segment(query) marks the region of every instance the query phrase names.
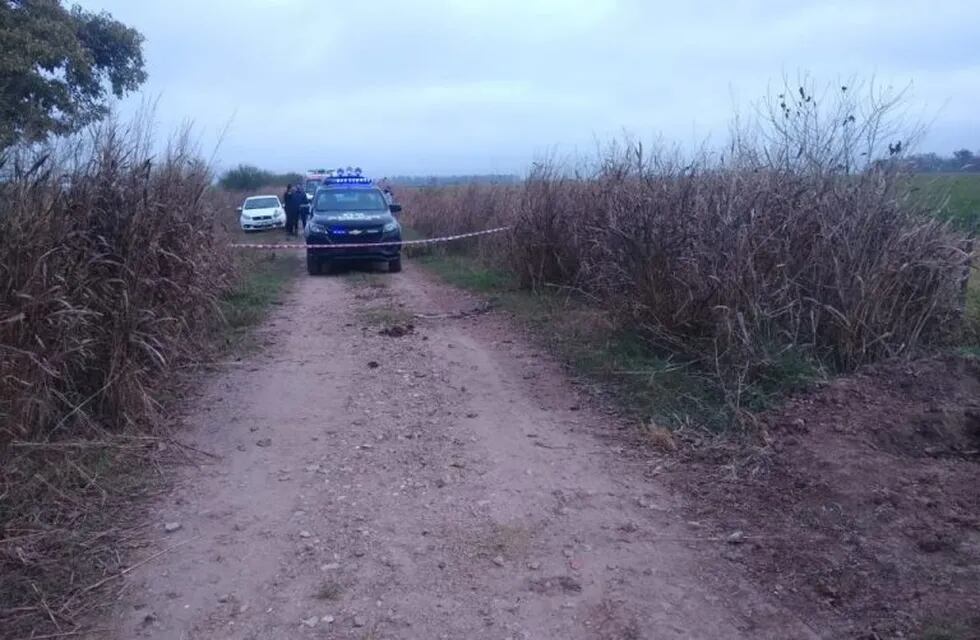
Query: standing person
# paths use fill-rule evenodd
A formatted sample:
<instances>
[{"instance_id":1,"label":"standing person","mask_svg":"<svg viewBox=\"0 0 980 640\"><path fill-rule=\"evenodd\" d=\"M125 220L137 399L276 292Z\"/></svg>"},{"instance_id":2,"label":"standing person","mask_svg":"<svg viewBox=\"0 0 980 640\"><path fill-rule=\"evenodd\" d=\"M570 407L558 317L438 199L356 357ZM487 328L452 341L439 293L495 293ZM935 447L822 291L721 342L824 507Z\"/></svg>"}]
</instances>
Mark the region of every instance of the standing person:
<instances>
[{"instance_id":1,"label":"standing person","mask_svg":"<svg viewBox=\"0 0 980 640\"><path fill-rule=\"evenodd\" d=\"M309 203L310 205L310 199L305 191L302 187L297 187L296 191L298 195L299 205L299 213L301 225L301 229L305 230L307 219L310 213Z\"/></svg>"},{"instance_id":2,"label":"standing person","mask_svg":"<svg viewBox=\"0 0 980 640\"><path fill-rule=\"evenodd\" d=\"M296 236L296 231L297 221L299 214L299 202L296 196L296 190L293 185L289 185L284 196L284 204L286 212L286 220L285 231L288 236Z\"/></svg>"},{"instance_id":3,"label":"standing person","mask_svg":"<svg viewBox=\"0 0 980 640\"><path fill-rule=\"evenodd\" d=\"M383 191L383 195L386 201L389 206L394 203L394 196L389 186L385 185Z\"/></svg>"}]
</instances>

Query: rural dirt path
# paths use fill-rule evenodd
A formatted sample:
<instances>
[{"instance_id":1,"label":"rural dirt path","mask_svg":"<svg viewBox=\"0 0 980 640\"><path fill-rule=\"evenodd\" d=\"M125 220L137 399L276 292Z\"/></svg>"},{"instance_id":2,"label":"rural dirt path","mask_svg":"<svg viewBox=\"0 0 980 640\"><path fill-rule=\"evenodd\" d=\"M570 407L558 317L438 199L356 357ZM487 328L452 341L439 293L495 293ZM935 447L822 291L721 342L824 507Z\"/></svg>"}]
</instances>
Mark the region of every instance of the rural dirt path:
<instances>
[{"instance_id":1,"label":"rural dirt path","mask_svg":"<svg viewBox=\"0 0 980 640\"><path fill-rule=\"evenodd\" d=\"M220 457L181 468L174 488L152 508L160 537L142 552L144 559L161 553L127 575L119 602L100 637L170 639L356 638L361 639L712 639L817 637L755 591L714 569L727 544L699 539L705 535L683 517L678 500L643 472L656 462L623 455L614 435L623 426L580 394L555 363L510 330L507 319L492 313L453 318L450 313L474 308L479 301L443 285L408 264L405 273L302 278L257 334L265 344L261 352L210 376L189 403L183 440ZM407 321L416 326L406 335L379 335L378 323ZM180 525L166 533L164 523Z\"/></svg>"}]
</instances>

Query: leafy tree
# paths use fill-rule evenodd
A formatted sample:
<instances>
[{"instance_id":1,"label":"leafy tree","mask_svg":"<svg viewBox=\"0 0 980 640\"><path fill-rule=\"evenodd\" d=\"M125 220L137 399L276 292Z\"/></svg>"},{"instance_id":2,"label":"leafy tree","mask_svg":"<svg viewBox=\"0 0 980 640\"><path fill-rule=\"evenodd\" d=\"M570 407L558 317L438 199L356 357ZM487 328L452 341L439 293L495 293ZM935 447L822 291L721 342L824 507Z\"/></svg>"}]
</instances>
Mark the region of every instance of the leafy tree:
<instances>
[{"instance_id":1,"label":"leafy tree","mask_svg":"<svg viewBox=\"0 0 980 640\"><path fill-rule=\"evenodd\" d=\"M107 13L91 13L77 6L68 9L58 0L0 0L0 142L0 151L20 142L38 142L51 134L60 135L68 134L104 117L109 112L108 93L120 97L138 88L146 79L142 50L143 36L137 31L115 20Z\"/></svg>"},{"instance_id":2,"label":"leafy tree","mask_svg":"<svg viewBox=\"0 0 980 640\"><path fill-rule=\"evenodd\" d=\"M301 174L293 172L289 172L278 175L275 184L300 184L304 183L304 178Z\"/></svg>"},{"instance_id":3,"label":"leafy tree","mask_svg":"<svg viewBox=\"0 0 980 640\"><path fill-rule=\"evenodd\" d=\"M976 159L973 153L967 149L961 149L953 152L953 159L955 163L960 169L962 171L969 171L973 169L972 166Z\"/></svg>"},{"instance_id":4,"label":"leafy tree","mask_svg":"<svg viewBox=\"0 0 980 640\"><path fill-rule=\"evenodd\" d=\"M238 167L228 170L220 177L219 182L220 186L226 189L240 191L257 189L267 184L271 178L271 173L251 165L240 164Z\"/></svg>"},{"instance_id":5,"label":"leafy tree","mask_svg":"<svg viewBox=\"0 0 980 640\"><path fill-rule=\"evenodd\" d=\"M961 149L953 152L952 157L941 157L934 153L927 153L912 155L907 160L908 166L912 171L920 173L934 173L938 172L959 173L980 173L980 153L975 153L967 149Z\"/></svg>"},{"instance_id":6,"label":"leafy tree","mask_svg":"<svg viewBox=\"0 0 980 640\"><path fill-rule=\"evenodd\" d=\"M219 185L224 189L236 191L252 191L263 187L280 186L302 183L303 179L302 175L294 172L278 174L248 164L241 164L236 167L225 172L219 179Z\"/></svg>"}]
</instances>

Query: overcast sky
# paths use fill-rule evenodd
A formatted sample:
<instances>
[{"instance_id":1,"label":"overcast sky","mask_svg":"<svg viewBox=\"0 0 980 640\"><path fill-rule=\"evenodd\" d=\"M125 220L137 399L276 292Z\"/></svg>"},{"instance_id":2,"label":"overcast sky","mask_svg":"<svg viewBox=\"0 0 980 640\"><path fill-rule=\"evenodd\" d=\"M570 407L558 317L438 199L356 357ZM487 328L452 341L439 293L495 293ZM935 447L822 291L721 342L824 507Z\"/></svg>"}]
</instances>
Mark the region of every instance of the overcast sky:
<instances>
[{"instance_id":1,"label":"overcast sky","mask_svg":"<svg viewBox=\"0 0 980 640\"><path fill-rule=\"evenodd\" d=\"M693 2L646 0L350 0L83 0L86 9L105 10L144 33L149 78L143 96L158 100L156 119L164 132L192 120L207 149L229 127L217 153L219 167L245 162L276 170L360 165L372 175L523 172L529 162L544 153L590 153L596 141L626 130L645 139L657 136L687 146L725 138L734 106L753 103L784 75L807 71L822 84L853 76L876 76L880 84L913 85L912 113L931 125L921 149L946 153L963 146L980 150L980 23L976 0L700 0ZM132 97L121 108L130 113L140 97Z\"/></svg>"}]
</instances>

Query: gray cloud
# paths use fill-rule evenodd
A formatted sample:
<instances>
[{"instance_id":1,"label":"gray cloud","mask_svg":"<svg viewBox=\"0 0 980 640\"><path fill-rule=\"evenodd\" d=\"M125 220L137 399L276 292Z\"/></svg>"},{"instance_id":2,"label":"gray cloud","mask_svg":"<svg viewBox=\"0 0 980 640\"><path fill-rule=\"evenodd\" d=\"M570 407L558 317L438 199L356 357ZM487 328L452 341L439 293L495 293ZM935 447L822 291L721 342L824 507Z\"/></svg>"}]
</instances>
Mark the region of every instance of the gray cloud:
<instances>
[{"instance_id":1,"label":"gray cloud","mask_svg":"<svg viewBox=\"0 0 980 640\"><path fill-rule=\"evenodd\" d=\"M375 173L442 173L522 170L534 156L552 149L590 151L594 141L627 130L644 137L660 134L685 146L724 137L735 105L744 108L781 77L805 69L821 82L875 74L878 84L913 85L911 110L932 123L922 148L946 152L956 147L980 148L980 82L980 27L972 0L805 2L703 0L697 3L667 3L639 0L438 0L353 2L292 0L174 0L168 1L86 0L86 7L105 10L145 32L150 76L145 95L159 98L157 120L167 130L191 119L209 145L228 122L232 123L217 155L223 165L244 161L276 169L356 163ZM139 102L133 97L122 106L124 113Z\"/></svg>"}]
</instances>

